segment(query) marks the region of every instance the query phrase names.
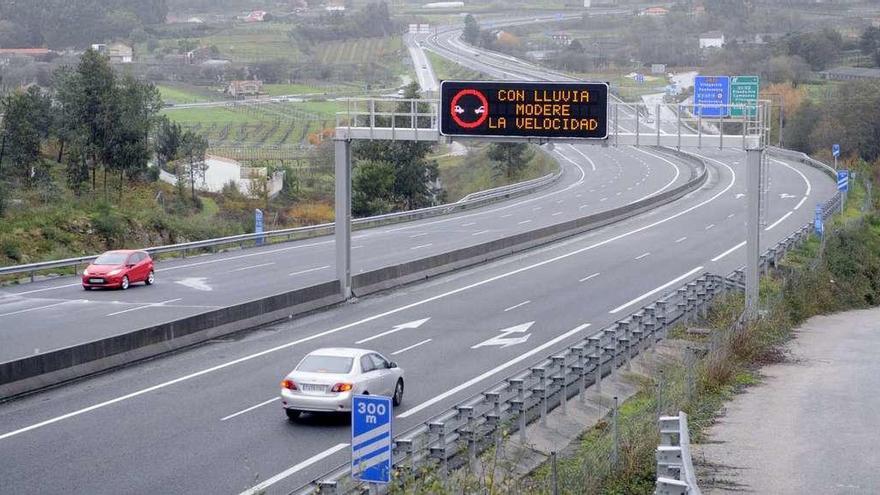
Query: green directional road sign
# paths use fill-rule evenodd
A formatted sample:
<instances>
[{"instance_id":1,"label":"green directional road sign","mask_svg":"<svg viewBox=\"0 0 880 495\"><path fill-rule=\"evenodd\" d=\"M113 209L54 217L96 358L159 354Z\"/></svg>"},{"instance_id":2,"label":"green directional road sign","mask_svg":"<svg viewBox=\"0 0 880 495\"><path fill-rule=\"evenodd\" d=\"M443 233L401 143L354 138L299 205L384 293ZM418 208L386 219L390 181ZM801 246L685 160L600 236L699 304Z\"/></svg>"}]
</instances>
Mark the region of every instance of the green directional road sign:
<instances>
[{"instance_id":1,"label":"green directional road sign","mask_svg":"<svg viewBox=\"0 0 880 495\"><path fill-rule=\"evenodd\" d=\"M738 107L735 105L754 105L757 101L759 97L759 76L733 76L730 80L730 104L732 105L730 112L730 117L743 117L745 113L746 108L748 108L748 115L753 118L756 114L757 110L756 106L742 107Z\"/></svg>"}]
</instances>

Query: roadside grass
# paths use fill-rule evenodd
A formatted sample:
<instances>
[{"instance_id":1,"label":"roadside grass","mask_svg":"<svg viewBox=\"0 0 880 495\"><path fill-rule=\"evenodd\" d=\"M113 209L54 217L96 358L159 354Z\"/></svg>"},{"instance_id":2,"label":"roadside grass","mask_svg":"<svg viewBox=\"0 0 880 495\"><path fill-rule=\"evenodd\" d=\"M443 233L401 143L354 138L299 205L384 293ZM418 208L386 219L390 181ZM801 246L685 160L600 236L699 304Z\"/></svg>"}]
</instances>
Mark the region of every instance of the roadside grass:
<instances>
[{"instance_id":1,"label":"roadside grass","mask_svg":"<svg viewBox=\"0 0 880 495\"><path fill-rule=\"evenodd\" d=\"M474 192L541 177L558 169L559 164L542 151L536 148L531 149L527 158L528 163L518 176L509 179L502 174L497 173L494 162L486 157L487 146L474 146L466 156L442 156L437 158L440 171L440 177L449 202L454 202Z\"/></svg>"},{"instance_id":2,"label":"roadside grass","mask_svg":"<svg viewBox=\"0 0 880 495\"><path fill-rule=\"evenodd\" d=\"M454 80L458 79L465 80L478 80L482 77L480 73L466 68L456 63L450 61L426 49L425 53L430 62L434 72L438 80Z\"/></svg>"}]
</instances>

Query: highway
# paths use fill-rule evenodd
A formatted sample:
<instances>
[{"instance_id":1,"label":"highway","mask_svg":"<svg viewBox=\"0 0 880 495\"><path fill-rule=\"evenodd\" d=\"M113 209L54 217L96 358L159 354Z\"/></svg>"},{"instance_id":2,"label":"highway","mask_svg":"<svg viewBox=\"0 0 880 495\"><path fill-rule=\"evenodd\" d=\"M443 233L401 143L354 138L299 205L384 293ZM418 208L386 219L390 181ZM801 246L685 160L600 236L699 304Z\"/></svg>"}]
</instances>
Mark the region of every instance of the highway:
<instances>
[{"instance_id":1,"label":"highway","mask_svg":"<svg viewBox=\"0 0 880 495\"><path fill-rule=\"evenodd\" d=\"M126 291L111 290L83 291L77 279L66 277L50 281L0 289L0 338L0 362L51 350L201 313L206 311L332 280L335 276L334 239L327 236L251 249L163 262L157 265L157 283L151 287L136 285ZM628 204L685 183L691 176L691 166L650 149L589 148L590 156L586 155L587 148L562 145L552 152L564 169L563 177L553 186L529 196L467 212L355 232L352 242L353 274L489 241Z\"/></svg>"},{"instance_id":2,"label":"highway","mask_svg":"<svg viewBox=\"0 0 880 495\"><path fill-rule=\"evenodd\" d=\"M306 416L297 424L288 423L277 402L278 381L306 353L321 346L367 346L387 354L406 370L406 396L396 415L395 431L402 432L452 405L650 302L662 292L704 272L726 274L744 263L745 209L744 152L702 149L711 173L706 185L681 200L620 223L498 261L362 299L357 302L196 347L0 405L0 475L6 493L240 493L263 483L270 493L285 493L348 460L349 426L346 417ZM0 313L3 330L25 339L30 332L17 327L77 333L106 320L99 333L137 318L168 319L188 309L176 306L220 305L330 278L332 241L319 239L163 264L156 287L125 292L85 293L65 280L4 291ZM686 167L649 149L566 146L554 150L567 172L556 187L526 198L464 214L355 233L354 270L450 249L489 235L502 236L627 203L688 179ZM761 243L771 245L810 220L813 205L834 195L835 185L818 170L773 160L770 170L768 220ZM526 341L506 347L490 344L502 330L527 324ZM527 78L532 69L506 60L504 71ZM98 302L75 302L85 296Z\"/></svg>"}]
</instances>

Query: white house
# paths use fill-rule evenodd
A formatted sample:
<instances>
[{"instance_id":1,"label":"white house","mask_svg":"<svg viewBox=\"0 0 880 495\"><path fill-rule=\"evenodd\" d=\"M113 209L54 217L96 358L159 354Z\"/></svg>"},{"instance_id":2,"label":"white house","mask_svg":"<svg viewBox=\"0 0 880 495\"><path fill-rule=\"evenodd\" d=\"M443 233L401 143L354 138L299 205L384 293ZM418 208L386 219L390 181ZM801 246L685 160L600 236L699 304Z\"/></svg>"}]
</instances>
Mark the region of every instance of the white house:
<instances>
[{"instance_id":1,"label":"white house","mask_svg":"<svg viewBox=\"0 0 880 495\"><path fill-rule=\"evenodd\" d=\"M699 38L699 46L701 49L712 48L720 48L724 46L725 42L724 34L720 32L714 31L712 32L703 33Z\"/></svg>"}]
</instances>

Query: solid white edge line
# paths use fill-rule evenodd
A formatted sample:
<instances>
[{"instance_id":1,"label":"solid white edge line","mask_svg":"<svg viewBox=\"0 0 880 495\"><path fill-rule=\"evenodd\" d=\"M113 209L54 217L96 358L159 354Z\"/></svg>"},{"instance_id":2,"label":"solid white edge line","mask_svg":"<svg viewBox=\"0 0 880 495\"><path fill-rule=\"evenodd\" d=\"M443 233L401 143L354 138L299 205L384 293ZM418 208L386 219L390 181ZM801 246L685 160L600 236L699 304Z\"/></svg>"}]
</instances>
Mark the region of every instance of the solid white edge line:
<instances>
[{"instance_id":1,"label":"solid white edge line","mask_svg":"<svg viewBox=\"0 0 880 495\"><path fill-rule=\"evenodd\" d=\"M720 161L693 153L697 156L717 163L728 169L732 175L730 182L725 188L708 199L667 217L573 251L492 277L402 306L296 340L258 352L187 375L149 387L103 402L15 430L0 435L0 441L8 438L95 410L158 390L185 381L276 352L366 323L463 292L564 259L583 253L652 228L685 215L712 202L728 192L736 182L736 174L732 167Z\"/></svg>"},{"instance_id":2,"label":"solid white edge line","mask_svg":"<svg viewBox=\"0 0 880 495\"><path fill-rule=\"evenodd\" d=\"M746 245L746 241L744 241L731 248L717 256L711 259L712 262L716 262L727 256L738 249Z\"/></svg>"},{"instance_id":3,"label":"solid white edge line","mask_svg":"<svg viewBox=\"0 0 880 495\"><path fill-rule=\"evenodd\" d=\"M808 198L807 196L804 196L798 203L795 207L794 210L798 210Z\"/></svg>"},{"instance_id":4,"label":"solid white edge line","mask_svg":"<svg viewBox=\"0 0 880 495\"><path fill-rule=\"evenodd\" d=\"M433 340L429 338L417 343L399 350L391 353L391 355L397 355L432 341Z\"/></svg>"},{"instance_id":5,"label":"solid white edge line","mask_svg":"<svg viewBox=\"0 0 880 495\"><path fill-rule=\"evenodd\" d=\"M340 443L308 459L303 461L247 490L243 491L238 495L255 495L263 493L270 486L310 466L315 463L324 459L349 446L349 443Z\"/></svg>"},{"instance_id":6,"label":"solid white edge line","mask_svg":"<svg viewBox=\"0 0 880 495\"><path fill-rule=\"evenodd\" d=\"M579 326L547 342L486 372L422 403L402 413L397 415L397 418L402 419L413 415L445 399L450 396L468 388L518 363L547 348L556 344L589 327L589 323Z\"/></svg>"},{"instance_id":7,"label":"solid white edge line","mask_svg":"<svg viewBox=\"0 0 880 495\"><path fill-rule=\"evenodd\" d=\"M681 172L677 164L671 161L660 155L657 155L635 147L632 148L635 150L647 154L667 163L673 166L675 170L675 174L671 181L669 182L660 189L649 194L635 201L638 202L651 197L660 193L674 184L679 177Z\"/></svg>"},{"instance_id":8,"label":"solid white edge line","mask_svg":"<svg viewBox=\"0 0 880 495\"><path fill-rule=\"evenodd\" d=\"M220 422L225 421L246 413L276 401L280 400L280 397L276 397L271 399L237 412L220 419Z\"/></svg>"},{"instance_id":9,"label":"solid white edge line","mask_svg":"<svg viewBox=\"0 0 880 495\"><path fill-rule=\"evenodd\" d=\"M609 313L614 314L659 292L689 277L703 269L703 266L699 266L686 273L652 290L610 311Z\"/></svg>"},{"instance_id":10,"label":"solid white edge line","mask_svg":"<svg viewBox=\"0 0 880 495\"><path fill-rule=\"evenodd\" d=\"M569 145L570 148L581 156L590 163L592 171L596 171L597 169L595 163L586 155L578 149L573 145Z\"/></svg>"},{"instance_id":11,"label":"solid white edge line","mask_svg":"<svg viewBox=\"0 0 880 495\"><path fill-rule=\"evenodd\" d=\"M327 266L318 267L290 273L289 276L293 276L300 275L317 271L323 270L329 268L329 265Z\"/></svg>"},{"instance_id":12,"label":"solid white edge line","mask_svg":"<svg viewBox=\"0 0 880 495\"><path fill-rule=\"evenodd\" d=\"M764 229L765 231L769 231L775 227L791 215L793 214L793 211L789 211L784 215L776 221Z\"/></svg>"},{"instance_id":13,"label":"solid white edge line","mask_svg":"<svg viewBox=\"0 0 880 495\"><path fill-rule=\"evenodd\" d=\"M123 310L105 315L107 317L135 311L152 307L160 307L166 304L182 300L182 298L173 299L156 303L148 303L141 306L136 307Z\"/></svg>"}]
</instances>

